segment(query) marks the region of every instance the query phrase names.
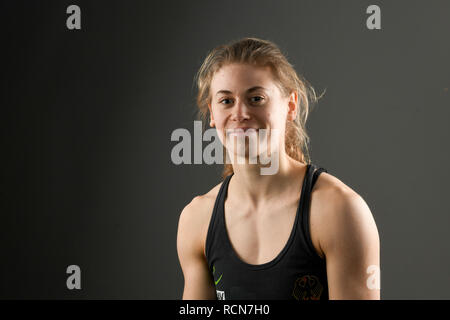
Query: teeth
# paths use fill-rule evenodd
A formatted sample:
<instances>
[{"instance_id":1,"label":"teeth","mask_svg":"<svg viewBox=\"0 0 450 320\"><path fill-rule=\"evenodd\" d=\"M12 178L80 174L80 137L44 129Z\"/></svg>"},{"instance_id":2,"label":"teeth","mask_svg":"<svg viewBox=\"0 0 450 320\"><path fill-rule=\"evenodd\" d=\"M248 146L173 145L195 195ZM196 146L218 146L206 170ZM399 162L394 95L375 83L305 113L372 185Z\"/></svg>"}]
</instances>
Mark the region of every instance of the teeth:
<instances>
[{"instance_id":1,"label":"teeth","mask_svg":"<svg viewBox=\"0 0 450 320\"><path fill-rule=\"evenodd\" d=\"M258 130L259 129L251 128L247 128L245 129L241 128L238 128L234 129L225 129L225 131L227 135L232 134L252 133L252 134L257 132Z\"/></svg>"}]
</instances>

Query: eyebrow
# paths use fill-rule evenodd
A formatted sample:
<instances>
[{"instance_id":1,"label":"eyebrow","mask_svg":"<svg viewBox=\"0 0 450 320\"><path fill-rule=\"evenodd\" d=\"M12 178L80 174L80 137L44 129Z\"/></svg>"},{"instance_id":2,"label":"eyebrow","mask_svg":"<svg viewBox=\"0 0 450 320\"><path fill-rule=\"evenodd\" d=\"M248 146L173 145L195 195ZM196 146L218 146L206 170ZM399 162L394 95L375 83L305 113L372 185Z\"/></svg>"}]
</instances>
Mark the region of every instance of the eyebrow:
<instances>
[{"instance_id":1,"label":"eyebrow","mask_svg":"<svg viewBox=\"0 0 450 320\"><path fill-rule=\"evenodd\" d=\"M249 88L246 92L246 93L250 93L257 90L262 89L262 90L266 90L266 88L259 86L255 86L251 88ZM216 92L216 97L219 94L231 94L232 92L228 90L218 90L220 91Z\"/></svg>"}]
</instances>

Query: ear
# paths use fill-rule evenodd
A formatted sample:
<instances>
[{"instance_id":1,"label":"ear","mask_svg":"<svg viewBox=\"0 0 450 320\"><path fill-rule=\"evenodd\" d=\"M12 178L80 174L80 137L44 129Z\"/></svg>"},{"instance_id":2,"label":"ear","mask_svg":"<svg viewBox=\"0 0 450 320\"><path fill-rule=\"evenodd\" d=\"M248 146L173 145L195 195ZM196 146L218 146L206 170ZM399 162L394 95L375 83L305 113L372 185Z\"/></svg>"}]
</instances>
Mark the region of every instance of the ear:
<instances>
[{"instance_id":1,"label":"ear","mask_svg":"<svg viewBox=\"0 0 450 320\"><path fill-rule=\"evenodd\" d=\"M214 127L215 123L212 111L212 108L210 103L208 103L208 107L210 116L210 127Z\"/></svg>"},{"instance_id":2,"label":"ear","mask_svg":"<svg viewBox=\"0 0 450 320\"><path fill-rule=\"evenodd\" d=\"M298 107L298 95L296 91L294 91L290 94L288 102L288 109L287 120L292 121L296 118Z\"/></svg>"}]
</instances>

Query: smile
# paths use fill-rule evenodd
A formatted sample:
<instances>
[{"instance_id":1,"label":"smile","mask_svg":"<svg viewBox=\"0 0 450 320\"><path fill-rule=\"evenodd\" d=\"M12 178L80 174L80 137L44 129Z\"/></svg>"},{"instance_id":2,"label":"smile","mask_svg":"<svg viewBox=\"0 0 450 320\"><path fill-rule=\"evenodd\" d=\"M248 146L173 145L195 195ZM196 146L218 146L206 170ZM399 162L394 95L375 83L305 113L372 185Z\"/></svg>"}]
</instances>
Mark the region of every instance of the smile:
<instances>
[{"instance_id":1,"label":"smile","mask_svg":"<svg viewBox=\"0 0 450 320\"><path fill-rule=\"evenodd\" d=\"M230 134L237 135L249 134L256 133L258 129L247 127L243 127L241 128L229 129L225 129L227 134L230 135Z\"/></svg>"}]
</instances>

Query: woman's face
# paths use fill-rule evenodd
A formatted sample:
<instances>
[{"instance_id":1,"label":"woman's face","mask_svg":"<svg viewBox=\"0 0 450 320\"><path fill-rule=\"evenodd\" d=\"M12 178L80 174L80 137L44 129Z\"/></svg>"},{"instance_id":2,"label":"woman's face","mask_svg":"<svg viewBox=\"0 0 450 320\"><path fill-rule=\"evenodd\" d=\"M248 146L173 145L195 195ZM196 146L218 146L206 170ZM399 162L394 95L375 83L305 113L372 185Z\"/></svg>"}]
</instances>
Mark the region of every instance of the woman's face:
<instances>
[{"instance_id":1,"label":"woman's face","mask_svg":"<svg viewBox=\"0 0 450 320\"><path fill-rule=\"evenodd\" d=\"M275 139L275 148L279 149L279 146L284 146L286 120L291 120L295 119L297 108L297 93L293 93L285 98L276 83L270 67L263 67L234 63L223 66L214 75L210 86L211 102L209 106L211 118L211 126L215 126L222 144L227 148L228 153L241 154L243 149L248 158L249 146L242 137L248 136L248 141L257 142L257 156L268 150L274 151L270 145L270 138ZM244 133L236 128L243 128L244 132L249 128L256 129ZM264 134L257 129L267 129ZM245 143L244 148L239 147L241 143Z\"/></svg>"}]
</instances>

